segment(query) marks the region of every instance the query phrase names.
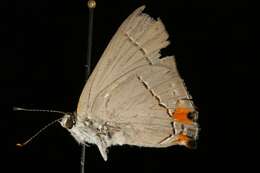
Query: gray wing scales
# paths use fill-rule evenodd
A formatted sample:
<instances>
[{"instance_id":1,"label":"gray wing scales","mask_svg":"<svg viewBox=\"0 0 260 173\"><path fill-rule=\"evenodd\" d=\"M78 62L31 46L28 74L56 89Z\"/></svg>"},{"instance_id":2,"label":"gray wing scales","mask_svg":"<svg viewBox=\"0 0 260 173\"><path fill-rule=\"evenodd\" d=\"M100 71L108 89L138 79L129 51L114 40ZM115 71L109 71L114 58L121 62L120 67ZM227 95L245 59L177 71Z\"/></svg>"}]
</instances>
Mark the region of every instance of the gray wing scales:
<instances>
[{"instance_id":1,"label":"gray wing scales","mask_svg":"<svg viewBox=\"0 0 260 173\"><path fill-rule=\"evenodd\" d=\"M171 143L161 144L162 141L173 135L172 117L169 111L175 108L176 101L181 98L188 97L184 88L182 90L183 85L174 65L175 65L173 57L168 57L165 59L160 59L158 64L146 65L135 69L135 70L128 73L120 78L100 93L97 98L91 111L94 119L110 125L119 129L118 136L116 133L112 141L111 145L120 144L125 144L152 147L162 147L172 145ZM166 60L169 64L164 65ZM170 100L174 102L169 102Z\"/></svg>"},{"instance_id":2,"label":"gray wing scales","mask_svg":"<svg viewBox=\"0 0 260 173\"><path fill-rule=\"evenodd\" d=\"M148 64L152 64L159 60L160 54L160 49L166 47L169 43L168 38L168 34L164 27L163 23L159 20L152 19L149 15L142 13L144 5L133 12L123 23L119 28L107 47L94 70L85 86L80 97L78 105L77 112L80 116L85 116L86 113L88 113L96 99L98 94L116 80L127 73L137 68Z\"/></svg>"},{"instance_id":3,"label":"gray wing scales","mask_svg":"<svg viewBox=\"0 0 260 173\"><path fill-rule=\"evenodd\" d=\"M160 19L156 20L152 19L149 15L142 13L144 6L134 11L123 23L119 28L107 47L90 77L83 90L78 103L77 114L79 120L91 119L100 124L106 125L110 130L110 134L105 136L107 146L120 144L125 144L152 147L164 147L177 144L181 144L185 145L188 137L187 134L192 134L191 130L195 131L193 136L197 137L197 124L187 118L188 113L193 113L195 110L191 98L187 92L183 81L180 77L177 70L174 58L172 56L161 58L160 50L169 44L167 31ZM107 139L110 135L111 139ZM177 131L176 135L174 131Z\"/></svg>"}]
</instances>

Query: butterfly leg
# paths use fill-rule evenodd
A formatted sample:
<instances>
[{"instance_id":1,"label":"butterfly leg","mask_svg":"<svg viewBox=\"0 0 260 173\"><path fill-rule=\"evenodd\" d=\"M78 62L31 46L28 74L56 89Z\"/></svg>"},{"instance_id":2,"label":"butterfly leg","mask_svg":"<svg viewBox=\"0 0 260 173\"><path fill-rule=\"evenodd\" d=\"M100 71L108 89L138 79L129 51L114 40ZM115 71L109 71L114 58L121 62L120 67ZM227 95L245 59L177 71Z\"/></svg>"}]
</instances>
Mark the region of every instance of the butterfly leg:
<instances>
[{"instance_id":1,"label":"butterfly leg","mask_svg":"<svg viewBox=\"0 0 260 173\"><path fill-rule=\"evenodd\" d=\"M104 160L107 161L107 146L103 140L99 137L97 141L96 140L96 145L97 145L100 152Z\"/></svg>"}]
</instances>

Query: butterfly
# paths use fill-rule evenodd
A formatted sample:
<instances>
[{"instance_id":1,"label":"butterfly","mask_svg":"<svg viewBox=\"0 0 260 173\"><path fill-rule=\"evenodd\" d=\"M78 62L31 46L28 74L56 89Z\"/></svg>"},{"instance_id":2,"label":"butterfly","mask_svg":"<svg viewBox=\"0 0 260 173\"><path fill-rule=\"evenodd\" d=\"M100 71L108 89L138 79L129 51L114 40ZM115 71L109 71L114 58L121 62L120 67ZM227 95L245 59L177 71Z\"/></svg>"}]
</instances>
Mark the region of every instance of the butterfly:
<instances>
[{"instance_id":1,"label":"butterfly","mask_svg":"<svg viewBox=\"0 0 260 173\"><path fill-rule=\"evenodd\" d=\"M198 137L198 113L180 75L177 70L175 60L173 56L161 57L160 50L169 45L168 34L161 20L156 20L142 12L146 6L141 6L134 11L121 25L111 40L85 85L80 97L77 109L74 113L65 115L60 122L63 127L67 129L76 140L83 145L88 143L97 145L98 148L104 160L107 160L107 151L110 146L117 145L131 145L143 147L154 147L158 148L167 147L174 145L183 145L191 148Z\"/></svg>"}]
</instances>

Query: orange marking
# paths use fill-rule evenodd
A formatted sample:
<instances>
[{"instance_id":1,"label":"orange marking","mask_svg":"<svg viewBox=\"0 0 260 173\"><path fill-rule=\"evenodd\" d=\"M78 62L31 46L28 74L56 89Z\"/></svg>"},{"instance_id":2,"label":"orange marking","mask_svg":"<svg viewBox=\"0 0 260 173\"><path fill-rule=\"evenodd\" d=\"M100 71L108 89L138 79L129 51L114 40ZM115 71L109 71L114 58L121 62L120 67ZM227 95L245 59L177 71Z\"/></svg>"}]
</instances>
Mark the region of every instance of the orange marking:
<instances>
[{"instance_id":1,"label":"orange marking","mask_svg":"<svg viewBox=\"0 0 260 173\"><path fill-rule=\"evenodd\" d=\"M191 139L189 137L183 134L181 134L179 135L177 140L180 142L182 142L186 143Z\"/></svg>"},{"instance_id":2,"label":"orange marking","mask_svg":"<svg viewBox=\"0 0 260 173\"><path fill-rule=\"evenodd\" d=\"M191 149L194 148L193 144L191 143L189 143L193 140L186 135L184 134L179 134L176 141L180 144L185 146Z\"/></svg>"},{"instance_id":3,"label":"orange marking","mask_svg":"<svg viewBox=\"0 0 260 173\"><path fill-rule=\"evenodd\" d=\"M179 107L181 108L176 108L176 109L172 116L173 116L173 119L182 123L187 124L192 124L192 120L188 119L188 115L191 111L192 113L192 110L188 108Z\"/></svg>"}]
</instances>

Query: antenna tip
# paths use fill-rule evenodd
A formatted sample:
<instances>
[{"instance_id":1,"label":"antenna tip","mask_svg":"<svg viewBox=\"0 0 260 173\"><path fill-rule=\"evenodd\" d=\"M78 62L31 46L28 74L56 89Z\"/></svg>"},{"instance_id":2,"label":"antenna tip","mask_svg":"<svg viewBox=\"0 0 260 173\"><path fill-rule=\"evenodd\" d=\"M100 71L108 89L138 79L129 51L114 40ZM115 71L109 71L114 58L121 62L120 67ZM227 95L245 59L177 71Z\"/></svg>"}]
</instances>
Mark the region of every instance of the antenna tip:
<instances>
[{"instance_id":1,"label":"antenna tip","mask_svg":"<svg viewBox=\"0 0 260 173\"><path fill-rule=\"evenodd\" d=\"M95 0L89 0L87 4L88 6L88 8L95 8L96 7L96 3Z\"/></svg>"},{"instance_id":2,"label":"antenna tip","mask_svg":"<svg viewBox=\"0 0 260 173\"><path fill-rule=\"evenodd\" d=\"M13 111L17 111L22 110L21 108L17 107L13 107Z\"/></svg>"},{"instance_id":3,"label":"antenna tip","mask_svg":"<svg viewBox=\"0 0 260 173\"><path fill-rule=\"evenodd\" d=\"M16 146L19 147L23 147L23 145L19 143L17 143Z\"/></svg>"}]
</instances>

